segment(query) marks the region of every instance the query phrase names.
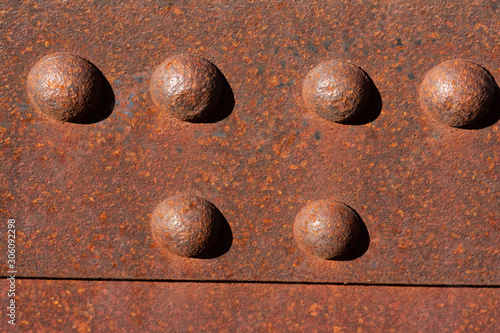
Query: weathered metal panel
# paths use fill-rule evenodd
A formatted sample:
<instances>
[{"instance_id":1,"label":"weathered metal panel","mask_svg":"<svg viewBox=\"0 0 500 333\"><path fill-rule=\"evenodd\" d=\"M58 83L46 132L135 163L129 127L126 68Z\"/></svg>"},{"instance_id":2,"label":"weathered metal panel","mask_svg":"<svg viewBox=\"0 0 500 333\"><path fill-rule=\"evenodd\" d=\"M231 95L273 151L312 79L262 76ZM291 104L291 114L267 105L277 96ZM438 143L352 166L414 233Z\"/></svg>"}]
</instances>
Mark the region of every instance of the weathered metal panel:
<instances>
[{"instance_id":1,"label":"weathered metal panel","mask_svg":"<svg viewBox=\"0 0 500 333\"><path fill-rule=\"evenodd\" d=\"M225 283L180 283L104 281L22 280L18 283L18 317L16 329L20 332L188 332L379 332L493 332L498 330L500 314L500 294L498 289L484 288L390 287L366 286L308 285Z\"/></svg>"},{"instance_id":2,"label":"weathered metal panel","mask_svg":"<svg viewBox=\"0 0 500 333\"><path fill-rule=\"evenodd\" d=\"M426 72L444 60L460 58L474 60L499 79L500 30L498 1L457 2L453 1L338 1L234 2L201 0L184 2L136 1L126 4L101 1L81 5L70 2L39 1L26 3L4 1L0 13L0 58L2 65L0 92L1 216L17 219L20 276L152 279L298 281L473 285L499 285L499 140L498 107L472 129L451 128L432 120L418 105L418 87ZM56 122L36 112L26 93L26 76L36 61L45 55L66 50L92 61L109 82L108 100L116 102L108 117L85 124ZM209 123L188 123L163 117L148 94L149 82L153 69L171 55L188 52L209 60L220 69L231 89L219 118ZM220 251L208 259L189 259L161 253L151 236L149 224L155 207L165 198L185 192L203 196L222 212L228 225ZM342 124L324 121L304 108L301 95L301 83L308 72L321 61L340 58L358 65L369 75L376 89L369 118L358 124ZM335 198L357 211L365 226L364 237L349 261L325 261L307 255L298 249L293 237L293 222L298 211L310 201ZM5 251L6 242L0 242L0 253ZM6 271L3 260L0 269Z\"/></svg>"}]
</instances>

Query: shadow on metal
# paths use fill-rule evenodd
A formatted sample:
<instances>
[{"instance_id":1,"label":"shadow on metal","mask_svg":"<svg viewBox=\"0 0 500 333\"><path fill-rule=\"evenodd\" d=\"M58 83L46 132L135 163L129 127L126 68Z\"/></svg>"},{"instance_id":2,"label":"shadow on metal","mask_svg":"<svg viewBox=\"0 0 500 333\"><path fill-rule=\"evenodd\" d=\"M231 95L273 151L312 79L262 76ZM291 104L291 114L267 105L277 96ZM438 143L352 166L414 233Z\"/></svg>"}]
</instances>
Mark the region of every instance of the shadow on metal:
<instances>
[{"instance_id":1,"label":"shadow on metal","mask_svg":"<svg viewBox=\"0 0 500 333\"><path fill-rule=\"evenodd\" d=\"M342 122L343 124L352 125L362 125L367 124L375 120L380 115L382 107L382 99L379 91L370 76L367 74L368 79L371 85L371 97L369 102L364 111L359 116L346 121Z\"/></svg>"},{"instance_id":2,"label":"shadow on metal","mask_svg":"<svg viewBox=\"0 0 500 333\"><path fill-rule=\"evenodd\" d=\"M84 117L70 122L72 123L83 124L91 124L100 122L104 120L109 117L112 113L115 106L115 96L112 88L110 84L106 78L100 70L99 72L103 85L103 89L100 103L99 104L95 111Z\"/></svg>"},{"instance_id":3,"label":"shadow on metal","mask_svg":"<svg viewBox=\"0 0 500 333\"><path fill-rule=\"evenodd\" d=\"M340 257L335 258L335 261L350 261L359 258L364 255L367 251L369 247L370 243L370 238L368 230L364 222L360 216L356 213L358 216L361 226L359 238L355 245L348 253Z\"/></svg>"},{"instance_id":4,"label":"shadow on metal","mask_svg":"<svg viewBox=\"0 0 500 333\"><path fill-rule=\"evenodd\" d=\"M500 120L500 89L498 85L495 80L493 89L495 89L495 99L491 108L489 112L476 122L466 127L462 127L462 129L471 130L476 130L485 128L493 125Z\"/></svg>"},{"instance_id":5,"label":"shadow on metal","mask_svg":"<svg viewBox=\"0 0 500 333\"><path fill-rule=\"evenodd\" d=\"M233 236L231 228L228 222L222 213L216 208L220 214L221 220L221 226L220 235L218 239L214 245L207 252L195 257L199 259L212 259L223 255L228 252L232 245L233 240Z\"/></svg>"},{"instance_id":6,"label":"shadow on metal","mask_svg":"<svg viewBox=\"0 0 500 333\"><path fill-rule=\"evenodd\" d=\"M203 118L197 121L194 121L194 123L215 123L220 121L228 117L232 112L234 108L235 104L235 100L233 92L229 83L223 73L219 71L223 82L223 87L224 91L221 100L219 104L210 114Z\"/></svg>"}]
</instances>

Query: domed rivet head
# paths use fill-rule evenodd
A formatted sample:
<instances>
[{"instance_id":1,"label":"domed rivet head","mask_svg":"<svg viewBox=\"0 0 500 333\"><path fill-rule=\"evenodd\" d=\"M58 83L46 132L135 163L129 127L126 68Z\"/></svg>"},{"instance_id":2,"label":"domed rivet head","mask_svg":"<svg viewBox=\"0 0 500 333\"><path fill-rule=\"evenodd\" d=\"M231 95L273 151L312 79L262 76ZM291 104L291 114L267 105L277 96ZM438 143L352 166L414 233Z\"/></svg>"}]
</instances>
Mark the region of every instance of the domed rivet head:
<instances>
[{"instance_id":1,"label":"domed rivet head","mask_svg":"<svg viewBox=\"0 0 500 333\"><path fill-rule=\"evenodd\" d=\"M157 107L171 116L180 120L194 122L202 120L210 114L220 103L223 93L223 82L222 75L215 65L204 59L199 57L187 54L170 57L156 68L152 76L150 83L150 90L152 98Z\"/></svg>"},{"instance_id":2,"label":"domed rivet head","mask_svg":"<svg viewBox=\"0 0 500 333\"><path fill-rule=\"evenodd\" d=\"M338 60L334 60L321 63L311 70L307 75L303 83L302 94L305 105L307 109L315 113L320 117L327 120L341 123L349 121L360 116L368 105L371 97L371 82L367 74L359 67L344 61Z\"/></svg>"},{"instance_id":3,"label":"domed rivet head","mask_svg":"<svg viewBox=\"0 0 500 333\"><path fill-rule=\"evenodd\" d=\"M448 60L436 66L427 72L420 86L419 93L419 101L422 108L436 120L446 125L454 127L465 127L474 123L486 114L492 107L495 97L495 83L493 78L488 71L479 65L469 60Z\"/></svg>"},{"instance_id":4,"label":"domed rivet head","mask_svg":"<svg viewBox=\"0 0 500 333\"><path fill-rule=\"evenodd\" d=\"M211 203L204 199L193 195L178 195L167 199L160 203L155 210L152 216L151 228L153 237L158 244L163 248L177 255L185 257L195 257L206 253L215 243L219 237L221 226L221 217L220 213Z\"/></svg>"},{"instance_id":5,"label":"domed rivet head","mask_svg":"<svg viewBox=\"0 0 500 333\"><path fill-rule=\"evenodd\" d=\"M359 237L362 224L356 212L346 205L339 202L328 200L319 200L311 203L302 208L296 217L294 225L294 235L297 243L305 252L323 259L335 259L347 254L353 247L356 243Z\"/></svg>"},{"instance_id":6,"label":"domed rivet head","mask_svg":"<svg viewBox=\"0 0 500 333\"><path fill-rule=\"evenodd\" d=\"M98 105L101 99L103 85L100 72L92 63L78 56L67 53L56 53L42 58L32 68L27 77L27 91L30 99L36 110L52 118L62 121L74 121L82 118L88 115L94 111Z\"/></svg>"}]
</instances>

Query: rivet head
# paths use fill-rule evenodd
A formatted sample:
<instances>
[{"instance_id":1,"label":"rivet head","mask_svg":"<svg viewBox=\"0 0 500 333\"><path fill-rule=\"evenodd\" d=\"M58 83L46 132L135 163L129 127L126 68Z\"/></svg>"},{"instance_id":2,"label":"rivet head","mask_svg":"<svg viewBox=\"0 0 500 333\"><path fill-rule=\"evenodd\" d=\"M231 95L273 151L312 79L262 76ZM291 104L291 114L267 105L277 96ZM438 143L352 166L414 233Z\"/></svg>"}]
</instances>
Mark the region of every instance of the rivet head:
<instances>
[{"instance_id":1,"label":"rivet head","mask_svg":"<svg viewBox=\"0 0 500 333\"><path fill-rule=\"evenodd\" d=\"M172 117L180 120L193 122L200 121L209 115L220 103L223 93L223 82L222 75L215 65L204 59L193 55L185 54L181 54L169 58L157 67L152 76L150 83L150 90L152 98L157 107L168 114Z\"/></svg>"},{"instance_id":2,"label":"rivet head","mask_svg":"<svg viewBox=\"0 0 500 333\"><path fill-rule=\"evenodd\" d=\"M368 105L371 97L371 82L367 74L359 67L344 61L338 60L332 60L319 64L308 73L303 83L302 94L306 108L315 113L320 117L329 121L337 122L341 123L349 121L360 116Z\"/></svg>"},{"instance_id":3,"label":"rivet head","mask_svg":"<svg viewBox=\"0 0 500 333\"><path fill-rule=\"evenodd\" d=\"M161 247L177 255L185 257L195 257L206 253L215 243L219 237L221 226L221 217L220 213L211 203L204 199L193 195L178 195L167 199L160 203L155 210L152 216L151 228L154 239Z\"/></svg>"},{"instance_id":4,"label":"rivet head","mask_svg":"<svg viewBox=\"0 0 500 333\"><path fill-rule=\"evenodd\" d=\"M30 71L27 77L27 91L31 102L38 111L52 118L62 121L74 121L82 118L93 112L97 107L101 99L103 85L100 72L92 63L78 56L68 53L56 53L42 58L36 63Z\"/></svg>"},{"instance_id":5,"label":"rivet head","mask_svg":"<svg viewBox=\"0 0 500 333\"><path fill-rule=\"evenodd\" d=\"M488 71L479 65L471 61L458 59L446 61L436 66L427 72L420 86L419 93L419 100L422 108L436 120L446 125L454 127L464 127L472 124L485 115L492 107L495 97L495 81Z\"/></svg>"},{"instance_id":6,"label":"rivet head","mask_svg":"<svg viewBox=\"0 0 500 333\"><path fill-rule=\"evenodd\" d=\"M359 237L361 229L361 222L354 210L342 203L330 200L319 200L311 203L302 208L296 217L294 225L294 235L297 243L305 252L323 259L335 259L347 254L353 247L356 243Z\"/></svg>"}]
</instances>

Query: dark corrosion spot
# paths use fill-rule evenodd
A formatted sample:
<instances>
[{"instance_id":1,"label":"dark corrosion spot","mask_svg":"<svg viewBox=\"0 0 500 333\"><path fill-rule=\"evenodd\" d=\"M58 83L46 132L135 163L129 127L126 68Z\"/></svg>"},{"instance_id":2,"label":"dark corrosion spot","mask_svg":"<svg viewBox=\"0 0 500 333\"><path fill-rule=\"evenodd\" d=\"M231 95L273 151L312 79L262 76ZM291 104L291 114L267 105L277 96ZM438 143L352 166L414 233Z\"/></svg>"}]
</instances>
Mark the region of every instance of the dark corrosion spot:
<instances>
[{"instance_id":1,"label":"dark corrosion spot","mask_svg":"<svg viewBox=\"0 0 500 333\"><path fill-rule=\"evenodd\" d=\"M360 116L367 106L371 98L372 84L367 74L360 68L347 62L339 60L334 60L321 63L309 72L303 83L302 93L306 107L311 111L316 113L322 118L327 120L341 123L345 123Z\"/></svg>"},{"instance_id":2,"label":"dark corrosion spot","mask_svg":"<svg viewBox=\"0 0 500 333\"><path fill-rule=\"evenodd\" d=\"M223 95L224 87L224 81L220 72L215 65L204 59L199 57L187 54L170 57L156 68L152 76L150 84L150 89L152 98L157 107L172 117L180 120L194 122L200 121L210 115L219 104Z\"/></svg>"},{"instance_id":3,"label":"dark corrosion spot","mask_svg":"<svg viewBox=\"0 0 500 333\"><path fill-rule=\"evenodd\" d=\"M165 200L157 206L152 216L151 228L154 239L162 248L180 256L189 257L194 257L206 254L219 238L221 227L221 217L220 213L211 203L204 199L193 195L178 195Z\"/></svg>"},{"instance_id":4,"label":"dark corrosion spot","mask_svg":"<svg viewBox=\"0 0 500 333\"><path fill-rule=\"evenodd\" d=\"M101 99L103 85L100 72L92 63L78 56L67 53L56 53L42 58L35 64L29 73L27 79L27 89L30 100L36 109L50 117L62 121L73 121L81 119L93 112L98 106Z\"/></svg>"},{"instance_id":5,"label":"dark corrosion spot","mask_svg":"<svg viewBox=\"0 0 500 333\"><path fill-rule=\"evenodd\" d=\"M362 224L356 212L346 205L332 200L319 200L309 204L300 210L295 220L294 229L294 235L298 244L304 251L308 253L324 259L337 259L347 254L355 246L360 234Z\"/></svg>"},{"instance_id":6,"label":"dark corrosion spot","mask_svg":"<svg viewBox=\"0 0 500 333\"><path fill-rule=\"evenodd\" d=\"M458 59L446 61L432 68L425 76L420 86L419 93L419 101L422 108L436 120L446 125L454 127L466 127L476 122L489 112L492 107L495 98L496 86L494 79L488 71L479 65L471 61Z\"/></svg>"}]
</instances>

